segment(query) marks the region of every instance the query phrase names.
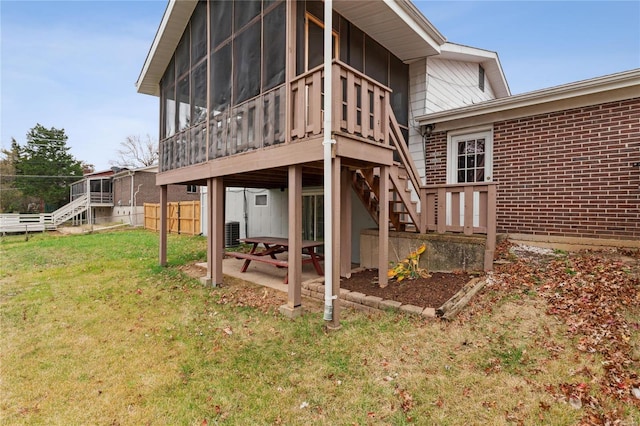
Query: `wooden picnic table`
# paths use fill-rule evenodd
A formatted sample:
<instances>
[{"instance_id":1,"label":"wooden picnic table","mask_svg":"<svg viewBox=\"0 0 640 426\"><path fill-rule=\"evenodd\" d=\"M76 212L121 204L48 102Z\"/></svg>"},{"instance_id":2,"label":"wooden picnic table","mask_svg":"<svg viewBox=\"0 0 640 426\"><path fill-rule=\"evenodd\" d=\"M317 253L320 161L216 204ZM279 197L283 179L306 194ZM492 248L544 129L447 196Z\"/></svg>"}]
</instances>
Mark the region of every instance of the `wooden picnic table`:
<instances>
[{"instance_id":1,"label":"wooden picnic table","mask_svg":"<svg viewBox=\"0 0 640 426\"><path fill-rule=\"evenodd\" d=\"M253 244L249 253L235 252L228 252L227 255L245 260L245 261L240 271L245 273L252 261L257 261L273 265L279 268L288 268L288 260L283 259L279 259L275 256L288 251L289 241L287 238L272 237L252 237L238 240L244 243ZM302 264L312 263L318 275L325 275L319 262L324 257L316 252L316 248L323 246L323 242L307 240L302 240L302 254L309 256L302 259ZM288 272L285 276L284 283L288 284Z\"/></svg>"}]
</instances>

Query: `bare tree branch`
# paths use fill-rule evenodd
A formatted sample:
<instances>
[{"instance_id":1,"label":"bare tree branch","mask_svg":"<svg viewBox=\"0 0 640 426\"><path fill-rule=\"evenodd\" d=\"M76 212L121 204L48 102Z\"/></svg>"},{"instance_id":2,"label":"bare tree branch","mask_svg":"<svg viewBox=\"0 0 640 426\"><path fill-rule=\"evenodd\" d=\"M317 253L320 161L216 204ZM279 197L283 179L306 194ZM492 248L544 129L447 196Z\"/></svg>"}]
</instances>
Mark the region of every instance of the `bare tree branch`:
<instances>
[{"instance_id":1,"label":"bare tree branch","mask_svg":"<svg viewBox=\"0 0 640 426\"><path fill-rule=\"evenodd\" d=\"M145 141L138 135L132 135L127 137L124 141L120 143L120 148L116 151L118 159L110 161L111 165L120 167L133 168L145 167L157 164L158 158L157 142L151 139L150 135L146 135Z\"/></svg>"}]
</instances>

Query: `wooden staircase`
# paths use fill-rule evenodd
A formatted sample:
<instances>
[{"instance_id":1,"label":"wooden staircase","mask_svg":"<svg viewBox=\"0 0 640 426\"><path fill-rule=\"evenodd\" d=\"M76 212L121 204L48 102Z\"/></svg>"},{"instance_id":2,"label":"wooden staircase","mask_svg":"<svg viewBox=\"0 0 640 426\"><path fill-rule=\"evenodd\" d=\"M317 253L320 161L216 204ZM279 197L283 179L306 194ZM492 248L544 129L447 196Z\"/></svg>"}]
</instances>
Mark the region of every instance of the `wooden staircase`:
<instances>
[{"instance_id":1,"label":"wooden staircase","mask_svg":"<svg viewBox=\"0 0 640 426\"><path fill-rule=\"evenodd\" d=\"M419 198L421 189L423 186L416 168L410 155L405 141L393 112L389 113L389 134L391 142L396 149L397 156L399 160L389 167L390 192L389 197L389 221L391 230L407 232L425 232L426 230L421 221L418 209L418 202L413 199L412 195L415 191L415 198ZM371 216L378 225L379 207L380 167L360 169L354 173L352 185L356 193Z\"/></svg>"},{"instance_id":2,"label":"wooden staircase","mask_svg":"<svg viewBox=\"0 0 640 426\"><path fill-rule=\"evenodd\" d=\"M389 199L389 209L390 229L393 230L407 232L419 232L419 221L418 202L412 199L412 192L409 184L409 180L405 168L398 164L396 164L390 168L389 177L391 181ZM375 222L378 223L379 203L379 192L380 168L370 168L368 169L359 169L353 175L352 185L359 198Z\"/></svg>"}]
</instances>

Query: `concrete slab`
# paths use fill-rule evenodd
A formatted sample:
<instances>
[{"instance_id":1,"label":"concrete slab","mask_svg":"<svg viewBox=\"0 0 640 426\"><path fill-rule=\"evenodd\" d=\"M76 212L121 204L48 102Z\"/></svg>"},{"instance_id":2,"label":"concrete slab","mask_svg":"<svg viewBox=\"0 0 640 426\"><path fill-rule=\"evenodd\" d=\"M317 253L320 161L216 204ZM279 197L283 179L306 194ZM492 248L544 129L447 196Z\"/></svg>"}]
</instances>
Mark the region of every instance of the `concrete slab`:
<instances>
[{"instance_id":1,"label":"concrete slab","mask_svg":"<svg viewBox=\"0 0 640 426\"><path fill-rule=\"evenodd\" d=\"M242 259L230 258L223 259L223 274L230 276L287 293L288 285L283 283L287 270L284 268L278 268L272 265L259 262L252 262L246 272L242 273L240 270L244 262ZM319 277L312 264L304 264L302 270L302 282L313 280ZM198 263L197 266L201 267L206 274L206 263ZM324 262L320 262L323 268L324 270Z\"/></svg>"}]
</instances>

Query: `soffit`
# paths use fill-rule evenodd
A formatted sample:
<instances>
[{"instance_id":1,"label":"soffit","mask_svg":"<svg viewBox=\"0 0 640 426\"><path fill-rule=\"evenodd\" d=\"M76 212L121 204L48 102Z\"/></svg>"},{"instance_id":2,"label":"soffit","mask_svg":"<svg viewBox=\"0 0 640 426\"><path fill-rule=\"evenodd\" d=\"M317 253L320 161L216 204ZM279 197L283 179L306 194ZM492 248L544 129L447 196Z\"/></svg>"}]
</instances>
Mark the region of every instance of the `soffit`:
<instances>
[{"instance_id":1,"label":"soffit","mask_svg":"<svg viewBox=\"0 0 640 426\"><path fill-rule=\"evenodd\" d=\"M369 1L334 0L334 10L358 27L403 61L410 61L415 59L438 54L440 45L446 40L433 26L410 2L404 1L379 0Z\"/></svg>"}]
</instances>

